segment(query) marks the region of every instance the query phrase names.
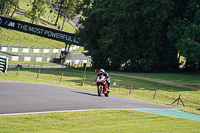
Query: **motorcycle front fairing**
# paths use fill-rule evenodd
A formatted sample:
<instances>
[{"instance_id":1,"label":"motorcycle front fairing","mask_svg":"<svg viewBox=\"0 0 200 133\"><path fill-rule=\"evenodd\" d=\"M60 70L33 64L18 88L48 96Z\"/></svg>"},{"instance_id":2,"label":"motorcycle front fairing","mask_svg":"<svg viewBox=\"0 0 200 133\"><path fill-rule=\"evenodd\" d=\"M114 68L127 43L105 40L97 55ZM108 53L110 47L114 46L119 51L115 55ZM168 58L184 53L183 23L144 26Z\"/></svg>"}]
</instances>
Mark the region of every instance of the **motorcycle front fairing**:
<instances>
[{"instance_id":1,"label":"motorcycle front fairing","mask_svg":"<svg viewBox=\"0 0 200 133\"><path fill-rule=\"evenodd\" d=\"M103 87L103 93L105 93L107 89L106 86L106 82L105 78L106 80L105 76L101 75L99 75L96 80L97 86L98 87L100 85L104 86Z\"/></svg>"}]
</instances>

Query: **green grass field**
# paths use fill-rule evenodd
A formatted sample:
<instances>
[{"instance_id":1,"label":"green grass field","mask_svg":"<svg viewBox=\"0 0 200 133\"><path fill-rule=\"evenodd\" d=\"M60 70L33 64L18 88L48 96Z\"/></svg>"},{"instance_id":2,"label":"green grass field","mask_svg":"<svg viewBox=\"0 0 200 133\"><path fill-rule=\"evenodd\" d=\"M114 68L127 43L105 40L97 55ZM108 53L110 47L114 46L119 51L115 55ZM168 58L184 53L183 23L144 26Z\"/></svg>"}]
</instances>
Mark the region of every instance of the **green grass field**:
<instances>
[{"instance_id":1,"label":"green grass field","mask_svg":"<svg viewBox=\"0 0 200 133\"><path fill-rule=\"evenodd\" d=\"M75 132L87 133L89 132L93 133L108 132L112 132L127 133L131 132L138 133L161 133L159 132L166 133L196 133L200 132L200 122L178 118L159 115L134 111L124 110L98 110L94 111L81 111L61 113L52 113L40 114L26 115L4 116L0 116L0 132L4 133L19 132L26 132L51 133L64 132L62 133L70 132L68 133Z\"/></svg>"},{"instance_id":2,"label":"green grass field","mask_svg":"<svg viewBox=\"0 0 200 133\"><path fill-rule=\"evenodd\" d=\"M164 80L171 81L179 83L200 83L200 73L187 73L189 72L183 73L178 72L176 73L130 73L118 72L114 72L117 74L121 74L133 76L145 77L152 78L160 79Z\"/></svg>"}]
</instances>

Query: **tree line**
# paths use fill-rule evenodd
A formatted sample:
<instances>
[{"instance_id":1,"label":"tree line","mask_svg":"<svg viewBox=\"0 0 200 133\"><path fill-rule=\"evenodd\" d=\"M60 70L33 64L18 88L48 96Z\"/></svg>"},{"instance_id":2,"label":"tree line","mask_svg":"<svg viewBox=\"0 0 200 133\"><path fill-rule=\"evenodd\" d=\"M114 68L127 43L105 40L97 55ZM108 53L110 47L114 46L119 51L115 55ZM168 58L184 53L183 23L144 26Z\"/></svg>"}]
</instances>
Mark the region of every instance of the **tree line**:
<instances>
[{"instance_id":1,"label":"tree line","mask_svg":"<svg viewBox=\"0 0 200 133\"><path fill-rule=\"evenodd\" d=\"M30 3L31 9L27 11L31 23L35 23L39 18L45 14L47 7L51 9L48 13L57 12L57 17L54 24L57 25L59 18L63 18L62 30L65 22L77 15L81 16L79 23L81 26L77 32L77 37L80 38L80 43L84 44L85 49L89 52L86 54L91 56L93 61L93 68L102 68L114 70L141 71L147 72L152 71L159 71L177 69L180 65L180 57L182 56L186 58L185 68L188 70L199 70L200 56L200 6L200 0L153 0L155 1L144 0L77 0L26 0ZM15 12L20 9L19 0L0 0L0 12L2 16L12 17Z\"/></svg>"},{"instance_id":2,"label":"tree line","mask_svg":"<svg viewBox=\"0 0 200 133\"><path fill-rule=\"evenodd\" d=\"M94 68L103 68L113 70L122 70L133 71L154 72L178 69L180 64L179 60L181 55L186 58L186 62L185 66L186 70L200 70L200 0L152 0L154 1L145 0L83 0L76 9L77 13L81 15L82 19L78 22L82 25L76 35L80 38L80 42L85 43L85 49L88 50L88 53L92 58Z\"/></svg>"}]
</instances>

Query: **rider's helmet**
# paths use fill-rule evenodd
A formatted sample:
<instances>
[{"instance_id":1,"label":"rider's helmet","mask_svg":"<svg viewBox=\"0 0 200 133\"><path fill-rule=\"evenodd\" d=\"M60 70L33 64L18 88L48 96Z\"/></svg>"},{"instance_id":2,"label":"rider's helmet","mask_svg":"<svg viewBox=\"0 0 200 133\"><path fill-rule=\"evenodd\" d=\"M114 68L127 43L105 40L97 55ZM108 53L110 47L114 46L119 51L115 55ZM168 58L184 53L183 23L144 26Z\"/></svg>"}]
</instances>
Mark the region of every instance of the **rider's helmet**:
<instances>
[{"instance_id":1,"label":"rider's helmet","mask_svg":"<svg viewBox=\"0 0 200 133\"><path fill-rule=\"evenodd\" d=\"M106 73L105 72L105 70L104 69L100 69L99 73L102 74Z\"/></svg>"}]
</instances>

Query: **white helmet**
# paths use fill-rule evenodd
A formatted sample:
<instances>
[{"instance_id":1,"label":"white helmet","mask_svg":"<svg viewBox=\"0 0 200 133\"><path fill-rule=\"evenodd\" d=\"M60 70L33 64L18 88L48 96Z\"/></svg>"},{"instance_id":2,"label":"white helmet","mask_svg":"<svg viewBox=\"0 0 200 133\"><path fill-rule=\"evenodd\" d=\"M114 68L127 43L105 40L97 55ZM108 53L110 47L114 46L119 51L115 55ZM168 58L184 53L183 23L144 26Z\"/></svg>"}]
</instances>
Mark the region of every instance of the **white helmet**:
<instances>
[{"instance_id":1,"label":"white helmet","mask_svg":"<svg viewBox=\"0 0 200 133\"><path fill-rule=\"evenodd\" d=\"M99 73L104 74L105 72L105 70L104 69L100 69Z\"/></svg>"}]
</instances>

